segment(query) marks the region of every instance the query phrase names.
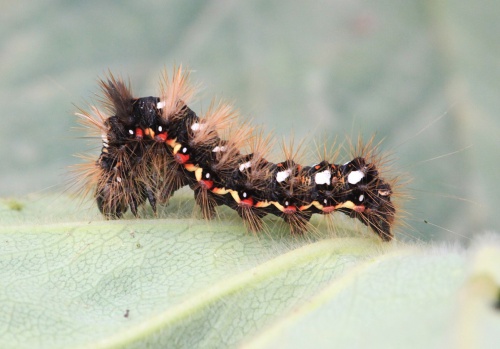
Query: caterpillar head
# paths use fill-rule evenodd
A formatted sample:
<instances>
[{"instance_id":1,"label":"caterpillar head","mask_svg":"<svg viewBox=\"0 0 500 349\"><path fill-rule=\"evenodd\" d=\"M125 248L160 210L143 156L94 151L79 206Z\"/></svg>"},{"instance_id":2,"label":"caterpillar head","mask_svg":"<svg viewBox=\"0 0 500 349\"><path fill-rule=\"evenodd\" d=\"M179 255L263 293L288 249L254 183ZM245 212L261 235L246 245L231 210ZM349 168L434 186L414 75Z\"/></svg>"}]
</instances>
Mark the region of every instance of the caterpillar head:
<instances>
[{"instance_id":1,"label":"caterpillar head","mask_svg":"<svg viewBox=\"0 0 500 349\"><path fill-rule=\"evenodd\" d=\"M159 113L157 106L160 98L154 97L144 97L134 100L133 105L133 114L136 118L136 125L144 130L148 129L155 130L158 123Z\"/></svg>"}]
</instances>

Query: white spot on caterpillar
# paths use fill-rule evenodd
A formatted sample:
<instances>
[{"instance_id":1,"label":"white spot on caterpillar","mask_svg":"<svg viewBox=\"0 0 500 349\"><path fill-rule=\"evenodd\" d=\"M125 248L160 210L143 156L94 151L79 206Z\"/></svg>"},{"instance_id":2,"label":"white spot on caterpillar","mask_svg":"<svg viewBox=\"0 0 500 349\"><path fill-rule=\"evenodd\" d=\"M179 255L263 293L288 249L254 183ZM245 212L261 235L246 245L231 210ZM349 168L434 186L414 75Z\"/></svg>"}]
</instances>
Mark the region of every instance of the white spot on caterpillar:
<instances>
[{"instance_id":1,"label":"white spot on caterpillar","mask_svg":"<svg viewBox=\"0 0 500 349\"><path fill-rule=\"evenodd\" d=\"M244 163L239 166L239 171L242 172L246 169L247 169L251 167L251 162L249 161L245 163Z\"/></svg>"},{"instance_id":2,"label":"white spot on caterpillar","mask_svg":"<svg viewBox=\"0 0 500 349\"><path fill-rule=\"evenodd\" d=\"M361 194L358 199L359 199L359 202L363 202L364 198L364 196L365 195Z\"/></svg>"},{"instance_id":3,"label":"white spot on caterpillar","mask_svg":"<svg viewBox=\"0 0 500 349\"><path fill-rule=\"evenodd\" d=\"M288 170L281 171L276 174L276 179L278 183L280 183L284 181L289 177L291 173L291 169L286 169Z\"/></svg>"},{"instance_id":4,"label":"white spot on caterpillar","mask_svg":"<svg viewBox=\"0 0 500 349\"><path fill-rule=\"evenodd\" d=\"M121 177L116 177L117 182L121 183L122 181Z\"/></svg>"},{"instance_id":5,"label":"white spot on caterpillar","mask_svg":"<svg viewBox=\"0 0 500 349\"><path fill-rule=\"evenodd\" d=\"M128 131L130 135L133 135L134 133L135 132L131 129L128 130L130 131Z\"/></svg>"},{"instance_id":6,"label":"white spot on caterpillar","mask_svg":"<svg viewBox=\"0 0 500 349\"><path fill-rule=\"evenodd\" d=\"M330 170L327 169L327 170L320 172L316 173L315 176L315 182L317 185L321 185L325 184L329 185L330 183L331 178L331 174Z\"/></svg>"},{"instance_id":7,"label":"white spot on caterpillar","mask_svg":"<svg viewBox=\"0 0 500 349\"><path fill-rule=\"evenodd\" d=\"M191 125L191 129L194 131L198 131L206 127L206 125L198 123L194 123Z\"/></svg>"},{"instance_id":8,"label":"white spot on caterpillar","mask_svg":"<svg viewBox=\"0 0 500 349\"><path fill-rule=\"evenodd\" d=\"M161 101L162 102L158 102L157 105L157 109L163 109L161 108L165 107L165 102Z\"/></svg>"},{"instance_id":9,"label":"white spot on caterpillar","mask_svg":"<svg viewBox=\"0 0 500 349\"><path fill-rule=\"evenodd\" d=\"M103 141L103 145L106 149L107 147L108 149L109 145L108 143Z\"/></svg>"},{"instance_id":10,"label":"white spot on caterpillar","mask_svg":"<svg viewBox=\"0 0 500 349\"><path fill-rule=\"evenodd\" d=\"M103 141L103 142L108 143L108 139L106 134L102 134L101 137Z\"/></svg>"},{"instance_id":11,"label":"white spot on caterpillar","mask_svg":"<svg viewBox=\"0 0 500 349\"><path fill-rule=\"evenodd\" d=\"M217 146L211 151L214 152L225 152L227 150L226 146Z\"/></svg>"},{"instance_id":12,"label":"white spot on caterpillar","mask_svg":"<svg viewBox=\"0 0 500 349\"><path fill-rule=\"evenodd\" d=\"M162 132L163 129L162 126L158 126L158 132Z\"/></svg>"},{"instance_id":13,"label":"white spot on caterpillar","mask_svg":"<svg viewBox=\"0 0 500 349\"><path fill-rule=\"evenodd\" d=\"M354 171L350 172L347 179L350 184L356 184L363 179L364 175L365 176L363 172L358 170L356 171Z\"/></svg>"}]
</instances>

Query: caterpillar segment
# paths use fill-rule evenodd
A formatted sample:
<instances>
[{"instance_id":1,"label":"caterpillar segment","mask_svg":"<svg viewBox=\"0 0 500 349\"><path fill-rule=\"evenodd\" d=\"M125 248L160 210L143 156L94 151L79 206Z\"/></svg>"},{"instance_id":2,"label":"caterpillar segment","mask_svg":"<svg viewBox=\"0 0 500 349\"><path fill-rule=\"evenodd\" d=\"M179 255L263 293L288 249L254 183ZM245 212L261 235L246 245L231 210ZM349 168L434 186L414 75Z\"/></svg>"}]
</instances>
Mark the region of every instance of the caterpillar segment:
<instances>
[{"instance_id":1,"label":"caterpillar segment","mask_svg":"<svg viewBox=\"0 0 500 349\"><path fill-rule=\"evenodd\" d=\"M357 219L370 228L386 242L393 238L392 227L396 211L391 199L393 192L391 182L381 178L378 167L379 159L374 155L373 144L359 145L358 155L343 165L323 160L313 166L302 166L294 161L295 156L285 150L286 161L273 163L266 160L265 155L269 152L271 138L255 132L246 123L239 127L236 112L226 103L213 103L202 118L188 107L194 91L187 83L190 75L178 67L170 78L165 72L162 79L160 97L133 98L128 85L112 76L100 83L104 94L104 104L110 116L93 107L93 113L79 112L83 126L101 134L103 146L98 160L79 167L84 188L95 187L94 196L101 212L108 218L119 218L130 208L134 215L138 215L138 207L148 201L155 212L158 204L165 205L174 192L185 185L193 189L196 203L201 209L204 218L211 219L216 213L216 206L226 205L238 212L248 230L257 232L263 229L262 218L269 214L281 217L289 226L292 234L301 234L306 231L313 214L329 215L338 211ZM250 143L249 155L240 150Z\"/></svg>"},{"instance_id":2,"label":"caterpillar segment","mask_svg":"<svg viewBox=\"0 0 500 349\"><path fill-rule=\"evenodd\" d=\"M183 148L181 144L169 143L173 146L174 154L184 151L189 159L184 165L187 171L197 173L196 182L189 185L195 189L197 200L203 211L209 210L210 214L204 214L208 219L212 216L216 206L224 204L236 210L243 219L250 231L262 230L261 218L268 214L282 217L290 226L291 233L301 233L307 229L307 224L313 213L329 214L335 211L339 211L358 219L373 230L384 240L392 239L390 228L395 214L394 205L390 202L391 186L381 179L374 164L367 164L363 158L359 157L343 165L331 164L325 161L310 167L302 167L290 160L275 165L254 154L242 156L236 152L233 159L240 159L239 163L235 161L233 173L220 174L216 169L217 161L213 156L207 161L206 154L211 150L206 150L202 153ZM219 146L216 153L223 153L228 150ZM204 200L199 198L202 191ZM199 167L203 163L207 168Z\"/></svg>"},{"instance_id":3,"label":"caterpillar segment","mask_svg":"<svg viewBox=\"0 0 500 349\"><path fill-rule=\"evenodd\" d=\"M100 133L102 143L101 154L95 163L86 165L88 170L82 173L84 185L95 187L95 198L100 211L108 218L119 218L130 208L134 215L138 214L137 208L143 204L147 196L140 166L146 149L142 144L142 129L148 127L146 121L155 122L155 117L148 117L147 112L142 112L137 105L147 103L147 98L136 99L132 97L129 87L121 80L110 74L106 81L101 79L100 83L105 99L104 105L111 116L93 107L91 114L83 111L77 114L80 118L81 122L84 127L93 129L91 133Z\"/></svg>"},{"instance_id":4,"label":"caterpillar segment","mask_svg":"<svg viewBox=\"0 0 500 349\"><path fill-rule=\"evenodd\" d=\"M152 129L150 140L153 149L150 158L151 167L143 169L148 177L155 179L149 183L154 189L154 197L156 201L163 205L167 204L174 192L190 183L189 174L182 165L188 160L181 151L174 157L174 145L188 142L188 126L197 122L200 118L187 105L194 96L194 88L187 83L190 73L179 67L174 69L171 76L164 70L160 83L160 95L156 107L158 111L157 115L156 124Z\"/></svg>"}]
</instances>

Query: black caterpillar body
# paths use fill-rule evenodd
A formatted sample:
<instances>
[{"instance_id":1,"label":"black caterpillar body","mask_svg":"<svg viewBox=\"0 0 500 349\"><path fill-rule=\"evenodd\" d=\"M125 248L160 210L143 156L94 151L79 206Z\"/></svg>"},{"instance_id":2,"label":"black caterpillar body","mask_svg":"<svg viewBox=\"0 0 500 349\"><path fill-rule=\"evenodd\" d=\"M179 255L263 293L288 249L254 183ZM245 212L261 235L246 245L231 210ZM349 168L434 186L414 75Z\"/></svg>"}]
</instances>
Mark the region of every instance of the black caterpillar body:
<instances>
[{"instance_id":1,"label":"black caterpillar body","mask_svg":"<svg viewBox=\"0 0 500 349\"><path fill-rule=\"evenodd\" d=\"M250 231L262 230L262 217L269 214L281 217L289 224L292 233L304 233L312 214L328 214L339 211L359 220L369 227L385 241L393 239L392 227L396 210L391 198L393 191L392 182L381 178L375 161L366 152L344 164L329 163L326 159L312 166L302 166L294 161L292 155L279 164L265 160L269 140L257 135L250 126L239 126L235 121L235 112L225 103L213 104L204 117L199 117L186 105L194 91L187 83L188 74L177 68L171 78L164 74L160 97L133 98L128 85L111 75L100 83L104 94L103 103L107 110L106 114L93 106L92 113L81 111L78 115L83 125L102 138L102 149L97 161L91 160L79 168L82 188L93 195L102 214L108 218L119 218L130 208L134 215L138 216L138 207L148 201L155 213L158 205L165 205L176 190L187 185L193 189L196 201L206 219L213 217L217 206L226 205L237 211ZM251 143L248 155L241 150L242 145Z\"/></svg>"}]
</instances>

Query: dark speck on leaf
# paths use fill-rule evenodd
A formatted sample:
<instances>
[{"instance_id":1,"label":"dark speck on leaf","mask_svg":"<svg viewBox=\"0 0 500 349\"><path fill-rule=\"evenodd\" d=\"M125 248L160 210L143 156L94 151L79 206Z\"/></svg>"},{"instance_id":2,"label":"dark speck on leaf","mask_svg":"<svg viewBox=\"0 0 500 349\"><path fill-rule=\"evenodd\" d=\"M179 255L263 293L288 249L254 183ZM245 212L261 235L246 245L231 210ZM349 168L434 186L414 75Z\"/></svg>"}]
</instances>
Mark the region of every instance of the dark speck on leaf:
<instances>
[{"instance_id":1,"label":"dark speck on leaf","mask_svg":"<svg viewBox=\"0 0 500 349\"><path fill-rule=\"evenodd\" d=\"M7 203L7 205L9 209L14 211L18 211L18 212L23 210L24 206L24 204L16 200L9 200Z\"/></svg>"}]
</instances>

